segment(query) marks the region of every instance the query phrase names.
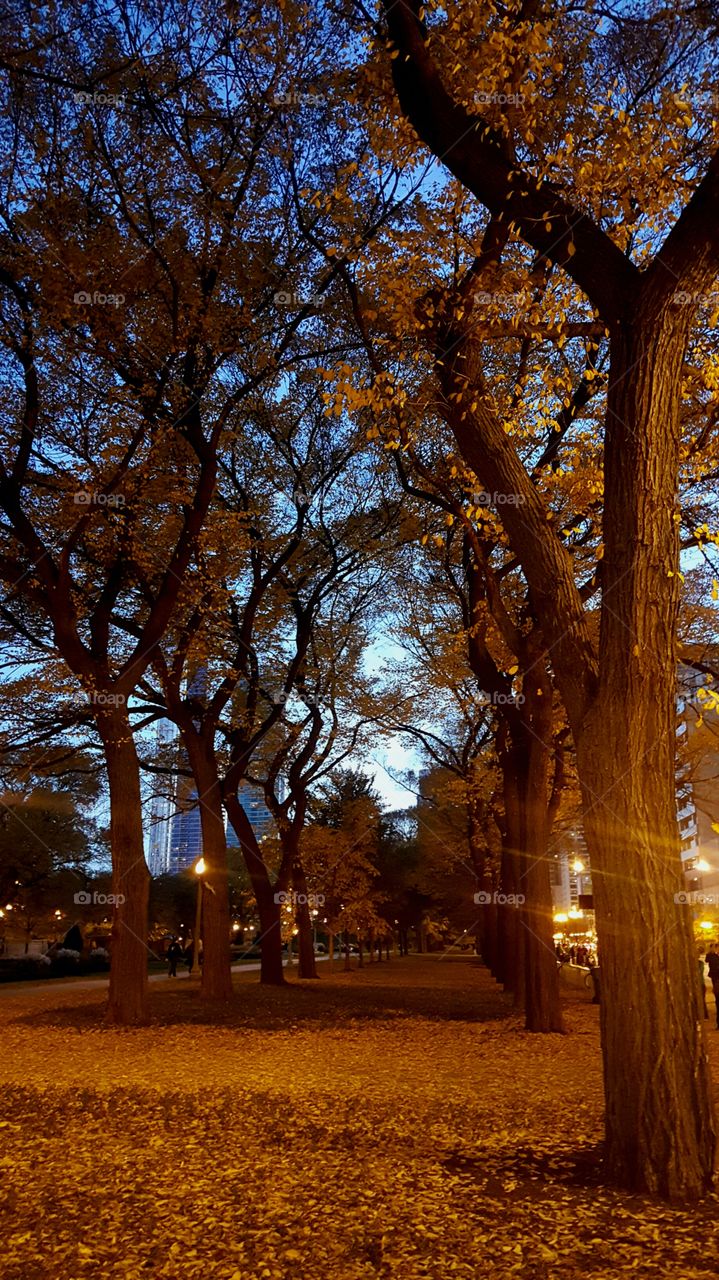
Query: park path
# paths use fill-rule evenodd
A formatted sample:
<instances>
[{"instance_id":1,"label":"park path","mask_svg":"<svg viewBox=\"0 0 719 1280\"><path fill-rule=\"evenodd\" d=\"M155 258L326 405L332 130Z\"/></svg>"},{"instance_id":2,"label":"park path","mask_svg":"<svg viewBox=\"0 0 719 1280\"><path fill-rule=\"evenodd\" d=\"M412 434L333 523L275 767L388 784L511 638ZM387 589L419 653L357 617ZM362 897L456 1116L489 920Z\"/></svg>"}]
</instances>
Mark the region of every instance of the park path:
<instances>
[{"instance_id":1,"label":"park path","mask_svg":"<svg viewBox=\"0 0 719 1280\"><path fill-rule=\"evenodd\" d=\"M72 978L66 981L59 979L47 979L36 982L8 983L0 983L0 995L24 994L31 995L36 993L65 992L72 989L77 990L107 989L109 985L109 977L99 976L85 979ZM230 967L233 973L256 972L260 970L260 963L249 962L241 964L234 964ZM168 982L169 978L167 972L148 975L148 983ZM190 973L184 967L176 976L177 980L190 979ZM315 956L316 964L329 957ZM283 967L288 967L286 958L283 962Z\"/></svg>"}]
</instances>

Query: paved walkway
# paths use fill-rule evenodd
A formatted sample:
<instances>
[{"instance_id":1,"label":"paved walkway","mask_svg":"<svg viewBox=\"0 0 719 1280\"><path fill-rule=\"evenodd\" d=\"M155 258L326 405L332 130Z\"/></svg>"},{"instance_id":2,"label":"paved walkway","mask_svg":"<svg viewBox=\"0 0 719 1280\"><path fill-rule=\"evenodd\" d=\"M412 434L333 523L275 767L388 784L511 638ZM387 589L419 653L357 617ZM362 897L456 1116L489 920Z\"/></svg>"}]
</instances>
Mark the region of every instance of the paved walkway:
<instances>
[{"instance_id":1,"label":"paved walkway","mask_svg":"<svg viewBox=\"0 0 719 1280\"><path fill-rule=\"evenodd\" d=\"M71 979L67 981L52 978L36 981L9 982L0 984L0 994L34 994L38 992L48 993L58 991L108 988L109 984L109 977L98 977L84 979ZM261 967L260 963L233 964L230 969L235 973L259 971ZM168 981L168 973L152 973L147 980L151 983ZM186 969L175 976L179 980L191 978L189 973ZM316 963L329 959L328 956L315 956ZM283 962L283 967L288 967L286 958ZM291 968L297 968L294 962Z\"/></svg>"}]
</instances>

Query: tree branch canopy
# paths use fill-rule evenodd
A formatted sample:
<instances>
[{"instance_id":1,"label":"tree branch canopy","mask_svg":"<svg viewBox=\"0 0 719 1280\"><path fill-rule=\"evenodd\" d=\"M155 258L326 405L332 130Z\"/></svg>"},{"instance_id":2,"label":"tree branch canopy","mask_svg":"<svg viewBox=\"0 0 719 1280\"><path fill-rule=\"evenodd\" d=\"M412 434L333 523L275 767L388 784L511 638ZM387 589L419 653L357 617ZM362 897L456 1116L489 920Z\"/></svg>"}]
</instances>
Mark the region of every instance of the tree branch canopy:
<instances>
[{"instance_id":1,"label":"tree branch canopy","mask_svg":"<svg viewBox=\"0 0 719 1280\"><path fill-rule=\"evenodd\" d=\"M609 326L624 318L633 304L640 277L639 270L595 222L572 205L552 184L535 178L513 163L479 116L472 116L449 95L428 49L424 26L419 17L420 0L383 0L390 38L400 54L392 62L393 77L401 108L421 139L454 175L501 222L515 224L526 243L569 274Z\"/></svg>"}]
</instances>

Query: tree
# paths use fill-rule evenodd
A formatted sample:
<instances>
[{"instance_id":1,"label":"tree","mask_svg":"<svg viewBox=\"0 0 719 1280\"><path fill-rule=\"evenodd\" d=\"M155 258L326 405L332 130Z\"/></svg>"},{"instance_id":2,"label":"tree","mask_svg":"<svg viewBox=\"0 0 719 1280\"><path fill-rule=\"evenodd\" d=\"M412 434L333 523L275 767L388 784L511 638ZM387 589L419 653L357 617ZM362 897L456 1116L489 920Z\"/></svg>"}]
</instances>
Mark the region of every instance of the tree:
<instances>
[{"instance_id":1,"label":"tree","mask_svg":"<svg viewBox=\"0 0 719 1280\"><path fill-rule=\"evenodd\" d=\"M212 6L82 5L70 0L51 14L17 13L5 30L0 60L5 70L3 209L0 231L0 340L9 396L2 432L0 510L3 514L1 571L8 593L4 619L21 632L28 603L50 626L53 646L87 696L87 710L103 743L110 795L116 908L108 1016L117 1022L145 1018L148 875L143 852L140 777L128 705L176 610L213 495L222 435L235 429L238 406L263 383L277 381L287 349L300 361L306 354L296 332L312 325L318 302L296 301L310 283L311 257L292 233L294 189L285 174L276 184L279 154L297 175L297 127L285 109L283 89L333 60L327 29L281 34L274 14L236 6L218 22ZM245 12L254 33L249 49L229 38ZM55 39L58 21L66 38Z\"/></svg>"},{"instance_id":2,"label":"tree","mask_svg":"<svg viewBox=\"0 0 719 1280\"><path fill-rule=\"evenodd\" d=\"M407 491L436 505L447 517L440 533L429 524L422 538L428 567L415 569L424 589L409 588L411 626L403 629L433 686L447 687L469 733L461 733L461 747L439 753L440 735L420 725L414 730L436 762L447 765L466 779L469 850L481 893L489 892L489 905L478 913L487 922L483 950L495 952L492 940L498 932L500 946L494 967L525 1013L529 1031L562 1031L557 970L553 957L552 901L548 850L561 776L563 733L557 731L552 685L541 634L533 619L531 605L516 567L487 523L477 529L452 485L458 467L444 467L440 458L431 465L416 456L418 447L409 439L397 466ZM473 766L490 736L494 737L497 758L503 777L502 829L503 845L498 886L491 884L486 832L491 825L490 798L472 786ZM422 490L407 475L407 457L422 476ZM497 886L503 892L497 928L494 916ZM457 653L458 641L467 654Z\"/></svg>"},{"instance_id":3,"label":"tree","mask_svg":"<svg viewBox=\"0 0 719 1280\"><path fill-rule=\"evenodd\" d=\"M484 240L450 309L431 321L436 343L436 374L458 451L495 503L502 503L502 524L526 577L572 729L584 798L585 832L592 862L602 971L602 1040L605 1070L607 1167L612 1176L626 1185L667 1196L700 1194L712 1183L715 1145L706 1051L696 1017L697 991L690 925L675 897L681 883L674 786L674 734L679 567L676 511L683 369L696 306L676 306L677 289L697 303L711 289L719 264L719 159L702 135L692 183L673 189L674 171L654 185L644 221L648 238L635 235L643 192L628 185L657 140L654 173L665 163L662 142L679 145L678 112L662 115L668 77L660 40L645 54L655 73L633 99L634 123L611 93L598 127L591 128L582 109L564 143L557 145L554 113L541 123L549 84L571 63L571 14L560 10L553 21L521 5L501 17L464 6L448 21L436 16L430 26L413 1L384 7L392 53L391 72L402 111L421 139L490 215ZM605 420L601 631L597 646L577 587L570 555L489 396L483 338L473 328L472 296L488 273L501 274L503 249L517 236L544 262L570 282L589 319L607 331L611 356ZM490 48L494 79L507 93L531 91L533 108L524 118L496 104L482 108L473 97L467 61L487 71ZM615 221L596 214L596 192L576 156L583 133L590 134ZM621 174L600 165L612 145L624 156ZM596 38L601 72L614 71L600 31ZM650 968L631 961L647 944L656 950ZM673 24L669 16L646 20L651 33ZM575 59L588 58L587 44L580 36ZM567 116L577 95L558 99Z\"/></svg>"},{"instance_id":4,"label":"tree","mask_svg":"<svg viewBox=\"0 0 719 1280\"><path fill-rule=\"evenodd\" d=\"M0 798L0 894L6 911L13 911L13 923L22 923L25 933L25 952L36 926L53 918L60 900L52 895L63 880L61 872L73 872L72 882L77 893L84 884L84 870L93 852L91 826L72 792L46 785L6 791Z\"/></svg>"},{"instance_id":5,"label":"tree","mask_svg":"<svg viewBox=\"0 0 719 1280\"><path fill-rule=\"evenodd\" d=\"M362 962L362 939L383 932L383 920L380 914L381 897L377 883L378 872L373 860L379 837L380 821L379 799L373 789L370 778L359 769L337 769L320 789L312 807L314 820L304 832L301 844L302 858L310 889L316 888L322 893L332 958L335 935L343 938L345 970L351 969L349 946L351 934L358 938Z\"/></svg>"}]
</instances>

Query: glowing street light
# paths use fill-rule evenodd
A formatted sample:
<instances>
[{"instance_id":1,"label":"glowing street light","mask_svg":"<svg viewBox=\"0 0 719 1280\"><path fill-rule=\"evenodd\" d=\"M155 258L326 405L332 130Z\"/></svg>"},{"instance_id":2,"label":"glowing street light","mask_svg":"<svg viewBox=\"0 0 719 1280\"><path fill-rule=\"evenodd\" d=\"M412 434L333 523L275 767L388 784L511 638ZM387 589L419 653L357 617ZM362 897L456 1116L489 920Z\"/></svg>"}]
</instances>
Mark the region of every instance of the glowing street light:
<instances>
[{"instance_id":1,"label":"glowing street light","mask_svg":"<svg viewBox=\"0 0 719 1280\"><path fill-rule=\"evenodd\" d=\"M711 930L715 928L714 922L705 920L699 922L699 928L703 930Z\"/></svg>"},{"instance_id":2,"label":"glowing street light","mask_svg":"<svg viewBox=\"0 0 719 1280\"><path fill-rule=\"evenodd\" d=\"M585 870L585 866L580 858L575 858L572 863L572 871L576 874L582 874Z\"/></svg>"},{"instance_id":3,"label":"glowing street light","mask_svg":"<svg viewBox=\"0 0 719 1280\"><path fill-rule=\"evenodd\" d=\"M555 923L559 924L568 922L569 916L565 913L556 913L553 918Z\"/></svg>"},{"instance_id":4,"label":"glowing street light","mask_svg":"<svg viewBox=\"0 0 719 1280\"><path fill-rule=\"evenodd\" d=\"M700 872L705 873L711 871L712 868L705 858L699 858L695 865L695 869Z\"/></svg>"}]
</instances>

